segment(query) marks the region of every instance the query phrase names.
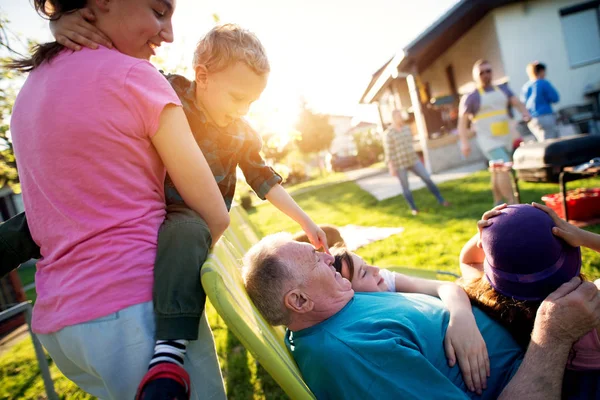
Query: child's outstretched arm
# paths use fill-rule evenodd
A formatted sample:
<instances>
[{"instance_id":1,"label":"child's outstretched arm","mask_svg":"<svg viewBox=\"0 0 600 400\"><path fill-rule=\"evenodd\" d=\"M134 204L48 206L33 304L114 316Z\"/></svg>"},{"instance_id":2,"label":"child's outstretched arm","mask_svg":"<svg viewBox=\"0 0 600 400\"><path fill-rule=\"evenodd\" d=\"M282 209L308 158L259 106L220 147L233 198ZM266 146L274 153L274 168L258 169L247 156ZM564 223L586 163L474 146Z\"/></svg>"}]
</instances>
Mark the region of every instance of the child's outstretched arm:
<instances>
[{"instance_id":1,"label":"child's outstretched arm","mask_svg":"<svg viewBox=\"0 0 600 400\"><path fill-rule=\"evenodd\" d=\"M108 37L93 24L96 18L93 12L87 8L83 8L64 15L57 20L50 20L50 30L56 41L60 44L74 51L81 50L82 46L92 49L97 49L99 44L112 49L112 43Z\"/></svg>"},{"instance_id":2,"label":"child's outstretched arm","mask_svg":"<svg viewBox=\"0 0 600 400\"><path fill-rule=\"evenodd\" d=\"M457 361L462 373L465 383L470 390L479 393L487 387L487 378L490 374L490 367L486 344L480 332L475 320L469 298L464 290L454 283L416 278L396 273L396 292L421 293L439 297L450 312L450 319L445 338L444 344L449 366L454 366Z\"/></svg>"},{"instance_id":3,"label":"child's outstretched arm","mask_svg":"<svg viewBox=\"0 0 600 400\"><path fill-rule=\"evenodd\" d=\"M306 234L311 244L318 249L322 247L328 252L326 235L297 204L281 185L282 179L273 169L266 164L260 153L262 146L262 139L246 122L245 126L247 138L247 148L240 160L239 166L243 172L247 182L255 192L260 199L267 200L277 208L292 219L299 224Z\"/></svg>"},{"instance_id":4,"label":"child's outstretched arm","mask_svg":"<svg viewBox=\"0 0 600 400\"><path fill-rule=\"evenodd\" d=\"M285 214L298 223L306 234L312 245L318 249L323 247L326 252L329 252L326 235L324 231L316 224L312 220L298 205L280 184L275 184L265 196L268 201Z\"/></svg>"},{"instance_id":5,"label":"child's outstretched arm","mask_svg":"<svg viewBox=\"0 0 600 400\"><path fill-rule=\"evenodd\" d=\"M563 239L572 246L577 247L581 246L589 248L597 252L600 252L600 235L579 228L558 217L558 216L553 210L546 206L536 203L532 203L533 206L547 213L553 220L556 225L553 229L553 233L554 235Z\"/></svg>"}]
</instances>

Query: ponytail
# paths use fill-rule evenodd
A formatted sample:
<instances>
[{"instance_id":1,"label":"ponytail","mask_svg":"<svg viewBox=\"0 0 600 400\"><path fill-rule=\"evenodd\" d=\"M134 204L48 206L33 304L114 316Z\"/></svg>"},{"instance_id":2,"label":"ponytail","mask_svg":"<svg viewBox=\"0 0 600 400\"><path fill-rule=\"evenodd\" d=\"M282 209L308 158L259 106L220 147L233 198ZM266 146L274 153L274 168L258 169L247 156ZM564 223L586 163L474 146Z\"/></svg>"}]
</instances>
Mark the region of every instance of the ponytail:
<instances>
[{"instance_id":1,"label":"ponytail","mask_svg":"<svg viewBox=\"0 0 600 400\"><path fill-rule=\"evenodd\" d=\"M6 68L15 69L24 72L28 72L33 70L45 62L49 62L65 49L62 45L55 41L34 46L32 50L32 54L29 58L21 59L13 59L5 65ZM57 20L64 15L82 8L86 6L86 0L32 0L36 10L42 17L51 20Z\"/></svg>"}]
</instances>

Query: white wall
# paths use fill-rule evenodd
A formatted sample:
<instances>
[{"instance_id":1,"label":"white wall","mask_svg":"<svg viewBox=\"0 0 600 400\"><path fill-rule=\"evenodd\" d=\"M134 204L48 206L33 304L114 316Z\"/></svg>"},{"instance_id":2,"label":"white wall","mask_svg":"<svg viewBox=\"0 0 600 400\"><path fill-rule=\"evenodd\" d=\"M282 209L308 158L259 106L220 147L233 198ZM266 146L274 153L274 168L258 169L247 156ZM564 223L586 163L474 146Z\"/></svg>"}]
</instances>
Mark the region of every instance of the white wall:
<instances>
[{"instance_id":1,"label":"white wall","mask_svg":"<svg viewBox=\"0 0 600 400\"><path fill-rule=\"evenodd\" d=\"M472 83L472 65L479 59L488 59L494 68L494 79L498 79L504 76L505 71L493 16L488 14L444 53L438 57L436 61L424 71L420 71L423 84L429 82L432 97L438 97L451 94L450 88L446 73L446 69L449 64L453 66L457 88L462 94Z\"/></svg>"},{"instance_id":2,"label":"white wall","mask_svg":"<svg viewBox=\"0 0 600 400\"><path fill-rule=\"evenodd\" d=\"M329 123L334 129L335 136L330 146L330 152L334 154L339 153L346 155L351 153L356 150L356 147L352 137L347 135L347 132L351 129L352 125L351 126L352 117L349 116L333 115L329 117Z\"/></svg>"},{"instance_id":3,"label":"white wall","mask_svg":"<svg viewBox=\"0 0 600 400\"><path fill-rule=\"evenodd\" d=\"M496 25L496 29L506 72L510 79L510 87L519 95L522 87L528 79L525 70L527 63L537 59L547 65L547 77L560 93L561 101L555 106L555 110L566 106L590 102L583 95L583 91L586 84L600 82L600 63L596 63L574 68L570 67L559 14L559 9L576 4L583 3L587 0L538 0L503 7L492 12Z\"/></svg>"},{"instance_id":4,"label":"white wall","mask_svg":"<svg viewBox=\"0 0 600 400\"><path fill-rule=\"evenodd\" d=\"M352 116L334 115L330 115L328 119L329 124L333 127L335 136L343 135L351 128Z\"/></svg>"}]
</instances>

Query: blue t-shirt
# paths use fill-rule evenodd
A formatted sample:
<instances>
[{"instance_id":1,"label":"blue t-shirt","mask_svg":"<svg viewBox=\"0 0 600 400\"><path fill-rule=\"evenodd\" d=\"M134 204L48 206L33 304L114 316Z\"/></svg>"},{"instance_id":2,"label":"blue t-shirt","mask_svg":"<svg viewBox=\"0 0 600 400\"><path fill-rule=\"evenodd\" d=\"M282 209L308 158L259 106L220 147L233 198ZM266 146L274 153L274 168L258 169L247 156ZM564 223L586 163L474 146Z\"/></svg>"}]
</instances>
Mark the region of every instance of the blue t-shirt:
<instances>
[{"instance_id":1,"label":"blue t-shirt","mask_svg":"<svg viewBox=\"0 0 600 400\"><path fill-rule=\"evenodd\" d=\"M372 293L356 293L354 297L340 312L318 325L296 332L287 332L286 343L298 365L304 379L318 399L467 399L471 398L496 399L520 366L524 353L508 332L478 309L473 309L476 320L486 344L490 360L491 374L482 396L468 392L458 366L449 368L443 345L443 341L449 320L449 313L440 300L426 295L382 292Z\"/></svg>"},{"instance_id":2,"label":"blue t-shirt","mask_svg":"<svg viewBox=\"0 0 600 400\"><path fill-rule=\"evenodd\" d=\"M555 88L545 79L540 79L528 82L523 86L521 99L532 117L538 117L543 115L552 114L553 112L551 104L559 101L559 95Z\"/></svg>"}]
</instances>

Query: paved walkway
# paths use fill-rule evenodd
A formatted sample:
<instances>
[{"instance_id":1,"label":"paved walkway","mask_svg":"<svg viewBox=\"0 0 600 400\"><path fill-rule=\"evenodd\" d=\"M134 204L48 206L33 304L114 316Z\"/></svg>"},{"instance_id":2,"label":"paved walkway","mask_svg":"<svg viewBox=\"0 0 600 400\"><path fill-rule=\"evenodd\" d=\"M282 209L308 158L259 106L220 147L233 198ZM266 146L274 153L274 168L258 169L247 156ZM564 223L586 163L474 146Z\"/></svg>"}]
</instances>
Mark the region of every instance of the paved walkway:
<instances>
[{"instance_id":1,"label":"paved walkway","mask_svg":"<svg viewBox=\"0 0 600 400\"><path fill-rule=\"evenodd\" d=\"M309 186L298 189L288 189L288 193L292 196L295 196L318 189L322 189L329 186L336 185L341 183L355 181L384 173L387 169L380 167L368 167L360 169L345 171L341 177L337 180L326 182L320 185L313 186ZM257 205L264 204L268 202L262 202Z\"/></svg>"},{"instance_id":2,"label":"paved walkway","mask_svg":"<svg viewBox=\"0 0 600 400\"><path fill-rule=\"evenodd\" d=\"M375 197L379 201L394 197L402 194L401 186L397 178L390 176L387 171L373 176L359 178L356 182L362 189L368 192ZM445 172L432 175L432 179L436 184L465 177L475 172L485 169L485 165L482 161L478 163L469 165L449 170ZM409 178L410 188L414 191L426 187L421 179L410 173Z\"/></svg>"}]
</instances>

